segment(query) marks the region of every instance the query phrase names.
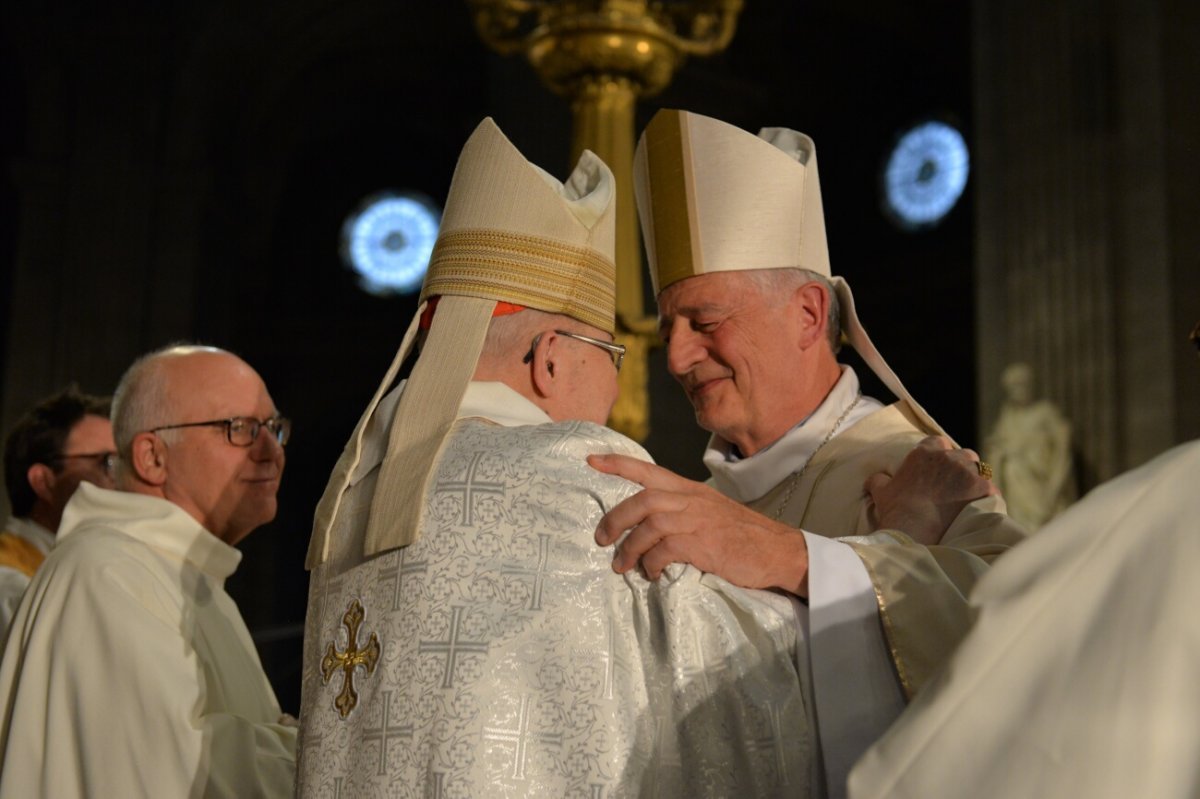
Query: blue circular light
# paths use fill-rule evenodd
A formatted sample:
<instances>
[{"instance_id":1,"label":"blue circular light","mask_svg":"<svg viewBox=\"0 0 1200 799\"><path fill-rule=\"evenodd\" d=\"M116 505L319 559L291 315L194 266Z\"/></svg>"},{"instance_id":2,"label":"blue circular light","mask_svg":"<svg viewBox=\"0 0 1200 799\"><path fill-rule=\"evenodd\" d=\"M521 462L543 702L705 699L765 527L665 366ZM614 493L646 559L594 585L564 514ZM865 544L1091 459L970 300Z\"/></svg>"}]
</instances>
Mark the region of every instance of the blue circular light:
<instances>
[{"instance_id":1,"label":"blue circular light","mask_svg":"<svg viewBox=\"0 0 1200 799\"><path fill-rule=\"evenodd\" d=\"M967 183L969 168L969 155L965 140L958 130L942 122L930 121L915 126L901 135L887 162L884 172L885 197L888 209L900 224L908 228L928 227L939 223L959 200Z\"/></svg>"},{"instance_id":2,"label":"blue circular light","mask_svg":"<svg viewBox=\"0 0 1200 799\"><path fill-rule=\"evenodd\" d=\"M410 192L383 192L368 198L345 222L342 232L342 257L346 264L358 274L360 286L367 292L378 295L414 292L421 286L439 229L440 211L434 203L424 196Z\"/></svg>"}]
</instances>

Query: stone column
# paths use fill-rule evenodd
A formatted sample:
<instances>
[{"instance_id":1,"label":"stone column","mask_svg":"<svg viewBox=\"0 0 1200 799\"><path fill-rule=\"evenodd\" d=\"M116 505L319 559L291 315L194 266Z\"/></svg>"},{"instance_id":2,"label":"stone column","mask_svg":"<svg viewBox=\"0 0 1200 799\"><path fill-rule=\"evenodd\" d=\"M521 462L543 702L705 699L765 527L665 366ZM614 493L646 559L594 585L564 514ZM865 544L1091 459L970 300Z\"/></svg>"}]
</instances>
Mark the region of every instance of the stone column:
<instances>
[{"instance_id":1,"label":"stone column","mask_svg":"<svg viewBox=\"0 0 1200 799\"><path fill-rule=\"evenodd\" d=\"M1196 272L1173 267L1185 249L1171 238L1172 185L1184 164L1169 164L1167 142L1176 105L1165 102L1163 87L1180 81L1195 88L1200 74L1166 69L1164 58L1174 52L1164 39L1167 2L1065 0L1061 2L977 0L974 7L977 233L976 256L980 430L990 429L999 407L999 373L1009 361L1023 360L1033 365L1042 391L1070 417L1082 463L1085 488L1141 462L1188 436L1180 421L1185 393L1178 380L1193 380L1177 364L1185 336L1173 298L1190 291L1200 318Z\"/></svg>"}]
</instances>

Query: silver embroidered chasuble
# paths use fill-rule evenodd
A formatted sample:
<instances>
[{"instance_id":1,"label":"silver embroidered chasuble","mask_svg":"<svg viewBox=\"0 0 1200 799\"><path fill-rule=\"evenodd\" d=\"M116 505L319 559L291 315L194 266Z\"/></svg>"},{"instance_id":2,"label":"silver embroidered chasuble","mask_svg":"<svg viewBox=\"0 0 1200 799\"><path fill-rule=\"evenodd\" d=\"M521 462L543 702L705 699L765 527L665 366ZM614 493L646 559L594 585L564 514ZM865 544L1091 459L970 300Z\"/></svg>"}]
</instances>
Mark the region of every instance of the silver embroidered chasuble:
<instances>
[{"instance_id":1,"label":"silver embroidered chasuble","mask_svg":"<svg viewBox=\"0 0 1200 799\"><path fill-rule=\"evenodd\" d=\"M584 459L589 453L616 452L649 460L640 446L609 429L586 422L551 423L537 408L501 385L472 383L459 415L495 411L457 420L427 497L426 527L416 543L363 562L361 549L378 468L360 468L334 524L331 557L312 573L306 632L298 795L304 797L368 796L437 797L810 796L813 779L811 717L796 660L803 646L792 600L773 593L740 589L689 567L675 566L657 583L611 571L612 549L596 547L592 535L601 515L639 487L590 469ZM378 641L378 656L370 665L372 642ZM348 679L357 698L346 699Z\"/></svg>"}]
</instances>

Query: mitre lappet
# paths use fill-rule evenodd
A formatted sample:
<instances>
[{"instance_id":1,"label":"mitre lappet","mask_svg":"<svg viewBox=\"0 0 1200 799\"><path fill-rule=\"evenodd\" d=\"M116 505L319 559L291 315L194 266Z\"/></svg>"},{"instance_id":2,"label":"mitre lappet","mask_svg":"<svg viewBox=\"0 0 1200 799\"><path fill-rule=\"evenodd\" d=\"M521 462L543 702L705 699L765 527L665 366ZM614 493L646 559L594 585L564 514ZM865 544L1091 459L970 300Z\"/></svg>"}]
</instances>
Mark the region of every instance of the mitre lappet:
<instances>
[{"instance_id":1,"label":"mitre lappet","mask_svg":"<svg viewBox=\"0 0 1200 799\"><path fill-rule=\"evenodd\" d=\"M346 490L365 476L359 464L379 462L365 456L367 426L375 423L380 404L423 331L425 337L386 436L379 439L386 447L369 514L363 554L364 558L413 543L420 535L426 490L478 360L492 315L525 307L568 316L610 333L615 331L615 193L612 172L596 155L586 150L564 183L527 161L489 117L481 122L464 146L452 178L441 226L416 311L393 361L339 459L316 511L306 566L311 569L329 558L331 528L338 516ZM420 331L422 316L428 323L428 330Z\"/></svg>"}]
</instances>

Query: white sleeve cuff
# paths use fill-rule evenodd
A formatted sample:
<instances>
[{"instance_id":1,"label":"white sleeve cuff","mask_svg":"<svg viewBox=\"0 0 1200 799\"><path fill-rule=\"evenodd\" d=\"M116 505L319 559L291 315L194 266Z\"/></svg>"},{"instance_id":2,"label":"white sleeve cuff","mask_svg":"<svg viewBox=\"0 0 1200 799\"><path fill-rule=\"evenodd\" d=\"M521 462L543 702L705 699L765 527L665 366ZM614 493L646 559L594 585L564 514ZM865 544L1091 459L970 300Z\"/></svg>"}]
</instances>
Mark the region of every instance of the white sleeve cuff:
<instances>
[{"instance_id":1,"label":"white sleeve cuff","mask_svg":"<svg viewBox=\"0 0 1200 799\"><path fill-rule=\"evenodd\" d=\"M810 653L817 726L830 799L846 796L846 779L853 763L884 732L906 706L882 629L874 587L863 562L850 545L804 531L808 554Z\"/></svg>"}]
</instances>

